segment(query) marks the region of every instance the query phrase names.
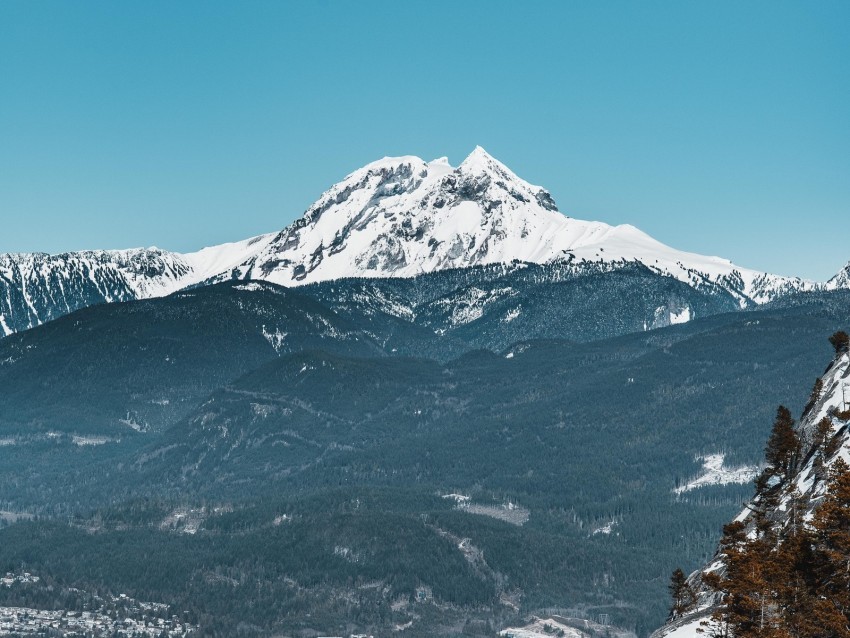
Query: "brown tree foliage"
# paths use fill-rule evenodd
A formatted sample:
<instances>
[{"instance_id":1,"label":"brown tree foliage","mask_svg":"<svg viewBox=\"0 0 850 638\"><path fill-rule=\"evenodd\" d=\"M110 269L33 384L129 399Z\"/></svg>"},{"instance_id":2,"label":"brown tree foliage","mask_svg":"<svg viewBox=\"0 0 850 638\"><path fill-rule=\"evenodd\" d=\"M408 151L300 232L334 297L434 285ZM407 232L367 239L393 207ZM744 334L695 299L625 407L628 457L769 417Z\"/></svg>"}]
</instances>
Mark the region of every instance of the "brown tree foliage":
<instances>
[{"instance_id":1,"label":"brown tree foliage","mask_svg":"<svg viewBox=\"0 0 850 638\"><path fill-rule=\"evenodd\" d=\"M771 522L768 516L754 516L750 525L736 521L724 527L721 549L725 559L725 573L707 575L703 582L721 594L722 601L713 615L714 635L738 638L850 638L850 468L839 458L831 467L826 494L809 525L804 524L801 512L805 509L798 496L785 491L788 515L781 523Z\"/></svg>"},{"instance_id":2,"label":"brown tree foliage","mask_svg":"<svg viewBox=\"0 0 850 638\"><path fill-rule=\"evenodd\" d=\"M801 446L799 437L794 428L794 420L789 410L783 406L779 406L773 428L765 450L765 458L774 474L786 479L794 472L801 453Z\"/></svg>"}]
</instances>

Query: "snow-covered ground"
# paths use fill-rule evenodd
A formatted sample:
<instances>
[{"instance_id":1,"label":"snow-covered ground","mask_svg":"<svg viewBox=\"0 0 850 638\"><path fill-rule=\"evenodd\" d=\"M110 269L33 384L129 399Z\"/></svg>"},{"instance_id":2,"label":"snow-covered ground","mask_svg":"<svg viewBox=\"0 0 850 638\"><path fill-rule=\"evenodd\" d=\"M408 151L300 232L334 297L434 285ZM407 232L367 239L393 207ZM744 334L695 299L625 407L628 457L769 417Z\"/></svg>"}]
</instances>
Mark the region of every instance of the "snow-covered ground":
<instances>
[{"instance_id":1,"label":"snow-covered ground","mask_svg":"<svg viewBox=\"0 0 850 638\"><path fill-rule=\"evenodd\" d=\"M498 634L505 638L551 638L556 635L565 638L591 638L595 636L608 636L612 638L634 638L634 633L623 629L585 619L573 618L566 618L558 616L539 617L533 617L524 625L520 627L512 627L501 630Z\"/></svg>"},{"instance_id":2,"label":"snow-covered ground","mask_svg":"<svg viewBox=\"0 0 850 638\"><path fill-rule=\"evenodd\" d=\"M598 527L594 529L591 533L593 535L602 534L606 535L610 535L614 530L618 522L615 520L611 520L605 524Z\"/></svg>"},{"instance_id":3,"label":"snow-covered ground","mask_svg":"<svg viewBox=\"0 0 850 638\"><path fill-rule=\"evenodd\" d=\"M703 470L700 475L686 483L673 490L677 494L682 494L705 486L733 484L745 484L751 482L758 473L758 468L754 466L744 466L731 468L724 466L725 454L709 454L697 458L703 461Z\"/></svg>"},{"instance_id":4,"label":"snow-covered ground","mask_svg":"<svg viewBox=\"0 0 850 638\"><path fill-rule=\"evenodd\" d=\"M675 628L671 628L669 632L661 634L654 635L654 638L706 638L709 634L704 631L700 631L701 626L704 629L701 624L705 620L702 618L698 618Z\"/></svg>"},{"instance_id":5,"label":"snow-covered ground","mask_svg":"<svg viewBox=\"0 0 850 638\"><path fill-rule=\"evenodd\" d=\"M472 502L469 496L458 493L443 494L441 498L452 500L456 503L455 508L459 510L471 513L490 517L519 526L521 526L529 520L530 514L529 510L515 503L509 501L498 505L476 503Z\"/></svg>"}]
</instances>

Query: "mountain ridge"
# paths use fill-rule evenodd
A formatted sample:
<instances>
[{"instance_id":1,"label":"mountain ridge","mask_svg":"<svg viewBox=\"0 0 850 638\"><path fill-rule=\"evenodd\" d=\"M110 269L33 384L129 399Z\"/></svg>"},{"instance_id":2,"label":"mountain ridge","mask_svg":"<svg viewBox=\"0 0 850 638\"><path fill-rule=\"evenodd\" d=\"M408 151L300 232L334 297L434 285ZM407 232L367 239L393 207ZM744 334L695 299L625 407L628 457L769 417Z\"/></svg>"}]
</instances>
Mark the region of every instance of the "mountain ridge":
<instances>
[{"instance_id":1,"label":"mountain ridge","mask_svg":"<svg viewBox=\"0 0 850 638\"><path fill-rule=\"evenodd\" d=\"M409 277L452 269L485 265L519 263L546 264L563 262L575 271L613 269L636 261L661 276L670 276L694 288L719 287L733 295L741 307L759 304L793 292L850 287L847 267L824 284L742 268L725 259L674 250L628 224L613 226L600 222L578 220L561 213L548 191L523 180L479 146L456 168L443 158L427 162L415 156L385 157L354 171L323 193L303 215L281 230L184 254L153 248L84 251L50 255L43 253L9 253L0 255L0 335L12 334L92 304L164 296L186 287L234 279L254 279L295 286L352 277L370 278Z\"/></svg>"}]
</instances>

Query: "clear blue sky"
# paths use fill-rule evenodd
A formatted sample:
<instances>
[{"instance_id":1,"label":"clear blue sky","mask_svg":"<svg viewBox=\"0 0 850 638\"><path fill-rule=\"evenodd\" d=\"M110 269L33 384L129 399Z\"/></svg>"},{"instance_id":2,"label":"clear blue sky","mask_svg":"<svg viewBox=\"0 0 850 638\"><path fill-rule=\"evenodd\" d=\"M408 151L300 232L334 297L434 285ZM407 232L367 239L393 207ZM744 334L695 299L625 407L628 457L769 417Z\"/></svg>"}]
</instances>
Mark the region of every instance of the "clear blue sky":
<instances>
[{"instance_id":1,"label":"clear blue sky","mask_svg":"<svg viewBox=\"0 0 850 638\"><path fill-rule=\"evenodd\" d=\"M825 280L850 258L850 2L624 2L377 1L299 2L122 2L1 0L0 5L0 252L154 245L182 251L280 229L295 218L330 185L364 163L388 155L448 156L456 164L479 143L529 181L549 188L563 212L581 218L633 224L676 248L728 257L745 266Z\"/></svg>"}]
</instances>

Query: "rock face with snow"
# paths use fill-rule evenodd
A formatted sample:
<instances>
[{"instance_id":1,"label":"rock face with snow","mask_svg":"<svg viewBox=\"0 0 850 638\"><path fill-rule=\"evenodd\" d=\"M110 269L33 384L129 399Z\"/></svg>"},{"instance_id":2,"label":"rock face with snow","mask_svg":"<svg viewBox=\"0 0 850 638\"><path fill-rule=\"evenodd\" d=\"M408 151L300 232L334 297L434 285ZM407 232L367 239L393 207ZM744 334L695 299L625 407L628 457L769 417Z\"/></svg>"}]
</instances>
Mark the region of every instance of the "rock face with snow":
<instances>
[{"instance_id":1,"label":"rock face with snow","mask_svg":"<svg viewBox=\"0 0 850 638\"><path fill-rule=\"evenodd\" d=\"M843 269L830 279L829 279L825 285L826 289L830 290L850 288L850 261Z\"/></svg>"},{"instance_id":2,"label":"rock face with snow","mask_svg":"<svg viewBox=\"0 0 850 638\"><path fill-rule=\"evenodd\" d=\"M352 173L328 191L298 220L273 238L263 249L225 276L251 277L288 285L353 277L408 277L439 270L518 261L541 264L557 261L614 265L637 260L660 274L670 275L693 286L716 284L737 295L742 304L763 302L781 293L813 287L802 280L775 276L736 267L728 260L675 251L629 225L616 226L573 219L560 213L548 191L524 181L478 146L456 169L443 158L428 163L416 157L384 158Z\"/></svg>"},{"instance_id":3,"label":"rock face with snow","mask_svg":"<svg viewBox=\"0 0 850 638\"><path fill-rule=\"evenodd\" d=\"M208 248L185 255L155 248L119 250L93 250L51 255L44 253L22 253L0 254L0 336L31 328L79 309L97 304L160 297L229 271L266 240L269 236Z\"/></svg>"},{"instance_id":4,"label":"rock face with snow","mask_svg":"<svg viewBox=\"0 0 850 638\"><path fill-rule=\"evenodd\" d=\"M805 460L798 471L788 481L776 506L767 512L767 516L777 528L785 527L796 508L791 506L791 500L796 497L796 502L804 504L801 520L809 521L826 493L825 471L839 458L850 464L850 422L847 418L850 399L850 353L844 353L836 356L821 378L822 388L819 398L808 406L797 426L797 431L803 446ZM703 575L712 572L722 572L725 568L724 556L719 551L708 565L690 575L688 582L698 595L697 609L674 620L652 634L652 638L693 638L710 634L697 632L703 622L707 622L718 600L717 594L703 583ZM755 523L756 500L744 508L734 521L743 522L751 531ZM823 451L813 443L818 423L827 418L831 423L831 429L821 444ZM829 443L834 449L834 453L829 457L825 451ZM817 467L822 460L823 466Z\"/></svg>"},{"instance_id":5,"label":"rock face with snow","mask_svg":"<svg viewBox=\"0 0 850 638\"><path fill-rule=\"evenodd\" d=\"M27 329L81 308L100 303L124 301L146 296L159 296L190 273L190 267L176 255L155 249L118 251L88 251L61 255L33 254L12 254L0 255L0 336Z\"/></svg>"},{"instance_id":6,"label":"rock face with snow","mask_svg":"<svg viewBox=\"0 0 850 638\"><path fill-rule=\"evenodd\" d=\"M385 158L357 170L324 193L301 217L280 232L184 254L151 249L116 251L90 251L58 255L32 254L0 254L0 335L22 330L90 304L160 296L191 285L233 279L258 279L289 286L353 277L409 277L450 269L521 262L539 264L566 263L576 272L583 268L612 270L637 261L659 275L672 277L696 289L719 288L734 296L741 308L789 293L818 287L810 282L738 268L728 260L682 252L665 246L630 225L617 226L573 219L559 212L551 195L544 189L524 181L478 146L458 167L452 167L445 158L427 162L413 156ZM666 314L661 324L691 319L679 309ZM829 282L833 288L850 286L850 279L845 272Z\"/></svg>"}]
</instances>

